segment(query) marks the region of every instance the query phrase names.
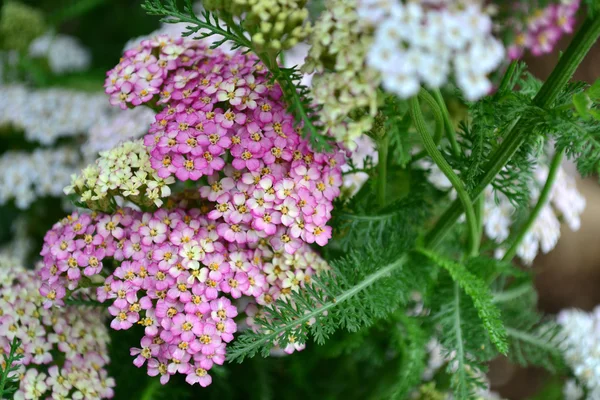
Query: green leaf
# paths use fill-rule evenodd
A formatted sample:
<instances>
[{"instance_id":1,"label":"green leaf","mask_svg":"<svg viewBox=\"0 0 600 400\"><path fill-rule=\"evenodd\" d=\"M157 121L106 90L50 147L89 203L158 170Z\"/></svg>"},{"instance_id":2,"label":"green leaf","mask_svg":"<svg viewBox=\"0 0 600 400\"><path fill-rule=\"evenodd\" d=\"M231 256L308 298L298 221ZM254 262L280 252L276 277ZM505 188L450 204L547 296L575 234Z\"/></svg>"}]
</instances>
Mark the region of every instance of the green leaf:
<instances>
[{"instance_id":1,"label":"green leaf","mask_svg":"<svg viewBox=\"0 0 600 400\"><path fill-rule=\"evenodd\" d=\"M494 302L500 307L505 323L509 348L508 357L514 362L524 366L531 365L539 366L556 373L565 369L563 358L560 350L561 338L561 328L555 321L546 319L537 310L537 295L530 277L528 282L519 283L494 296Z\"/></svg>"},{"instance_id":2,"label":"green leaf","mask_svg":"<svg viewBox=\"0 0 600 400\"><path fill-rule=\"evenodd\" d=\"M422 374L426 367L426 362L428 355L427 348L427 344L429 337L420 325L418 319L409 317L403 316L400 319L404 334L401 339L403 346L402 358L398 380L398 384L394 387L394 391L391 398L399 400L405 399L414 387L420 383Z\"/></svg>"},{"instance_id":3,"label":"green leaf","mask_svg":"<svg viewBox=\"0 0 600 400\"><path fill-rule=\"evenodd\" d=\"M387 280L405 264L406 256L402 256L385 265L377 264L373 272L365 275L358 281L349 281L349 274L343 275L339 266L333 270L338 273L324 272L302 291L295 293L289 302L279 300L267 311L268 316L256 319L261 328L260 332L246 331L236 339L227 356L229 361L241 362L247 357L252 357L260 352L264 357L268 356L272 348L277 344L283 348L292 342L305 343L310 333L316 342L322 344L336 329L341 328L354 332L363 326L368 326L377 318L383 317L389 310L390 304L387 290L392 288L382 284L381 280ZM362 256L359 254L354 254L340 263L351 267L356 270L365 264L355 262ZM388 307L385 305L384 301L388 302Z\"/></svg>"},{"instance_id":4,"label":"green leaf","mask_svg":"<svg viewBox=\"0 0 600 400\"><path fill-rule=\"evenodd\" d=\"M8 398L5 396L12 394L17 390L19 381L18 366L19 368L18 362L24 357L23 354L17 353L17 351L21 345L21 341L15 337L11 343L9 353L3 355L5 368L0 365L0 399Z\"/></svg>"},{"instance_id":5,"label":"green leaf","mask_svg":"<svg viewBox=\"0 0 600 400\"><path fill-rule=\"evenodd\" d=\"M506 339L506 331L502 322L499 309L493 303L491 294L484 282L470 272L464 265L445 258L436 253L423 249L419 249L419 252L441 267L448 271L452 278L460 287L472 300L484 327L486 329L490 339L500 353L506 354L508 350L508 345Z\"/></svg>"}]
</instances>

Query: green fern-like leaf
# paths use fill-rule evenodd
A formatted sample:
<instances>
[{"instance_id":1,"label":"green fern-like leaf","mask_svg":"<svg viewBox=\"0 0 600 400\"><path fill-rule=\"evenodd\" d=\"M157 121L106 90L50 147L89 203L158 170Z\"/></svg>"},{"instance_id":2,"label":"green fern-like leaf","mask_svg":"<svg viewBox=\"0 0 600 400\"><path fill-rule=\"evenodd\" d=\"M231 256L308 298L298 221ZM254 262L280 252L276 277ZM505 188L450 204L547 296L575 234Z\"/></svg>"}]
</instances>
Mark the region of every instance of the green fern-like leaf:
<instances>
[{"instance_id":1,"label":"green fern-like leaf","mask_svg":"<svg viewBox=\"0 0 600 400\"><path fill-rule=\"evenodd\" d=\"M560 348L561 341L560 326L553 321L545 318L536 311L537 295L531 281L518 284L494 296L494 303L499 306L502 312L506 326L506 330L509 347L508 355L511 360L521 365L535 365L545 368L552 372L563 371L565 367Z\"/></svg>"},{"instance_id":2,"label":"green fern-like leaf","mask_svg":"<svg viewBox=\"0 0 600 400\"><path fill-rule=\"evenodd\" d=\"M323 344L337 329L343 329L353 332L372 324L378 319L386 317L400 306L408 302L411 291L418 288L428 271L425 267L417 271L404 268L407 258L402 248L387 245L387 241L379 244L368 243L362 248L351 252L346 256L330 262L331 270L323 273L303 290L293 294L290 302L278 301L268 311L268 315L258 320L260 328L257 332L247 331L240 335L228 352L228 360L241 362L245 358L260 354L267 356L276 343L282 348L293 342L304 343L311 337L317 344ZM394 238L390 238L390 242L394 243Z\"/></svg>"},{"instance_id":3,"label":"green fern-like leaf","mask_svg":"<svg viewBox=\"0 0 600 400\"><path fill-rule=\"evenodd\" d=\"M448 271L452 278L465 293L471 298L481 320L488 334L491 341L496 347L500 353L506 354L508 350L508 346L506 342L506 332L501 319L499 309L493 304L491 295L484 282L470 272L464 265L442 257L438 254L421 248L420 253L424 255L439 266Z\"/></svg>"},{"instance_id":4,"label":"green fern-like leaf","mask_svg":"<svg viewBox=\"0 0 600 400\"><path fill-rule=\"evenodd\" d=\"M3 365L0 365L0 399L6 398L17 390L19 382L18 372L17 374L18 367L18 363L24 356L17 351L21 345L21 341L15 337L11 343L9 353L3 355Z\"/></svg>"},{"instance_id":5,"label":"green fern-like leaf","mask_svg":"<svg viewBox=\"0 0 600 400\"><path fill-rule=\"evenodd\" d=\"M398 378L397 385L393 388L393 392L391 398L399 400L405 399L411 391L420 383L422 374L426 367L426 362L428 354L426 345L430 337L416 318L403 316L399 319L402 325L402 334L399 340L401 340L403 349L400 370L400 374Z\"/></svg>"}]
</instances>

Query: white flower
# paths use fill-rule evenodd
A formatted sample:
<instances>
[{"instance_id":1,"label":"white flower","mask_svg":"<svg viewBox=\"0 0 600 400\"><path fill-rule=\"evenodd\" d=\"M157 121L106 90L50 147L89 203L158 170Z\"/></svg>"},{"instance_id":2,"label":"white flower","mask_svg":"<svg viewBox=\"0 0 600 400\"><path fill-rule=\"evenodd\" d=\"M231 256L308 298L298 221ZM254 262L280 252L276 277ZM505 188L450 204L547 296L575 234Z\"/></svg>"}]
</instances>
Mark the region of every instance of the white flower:
<instances>
[{"instance_id":1,"label":"white flower","mask_svg":"<svg viewBox=\"0 0 600 400\"><path fill-rule=\"evenodd\" d=\"M596 399L598 394L600 394L600 307L597 307L593 312L589 313L574 309L560 311L556 321L562 326L564 340L562 349L567 363L580 383L587 388L589 399ZM573 383L568 383L565 387L565 398L568 398L567 393L574 399L581 398L581 388L579 388Z\"/></svg>"},{"instance_id":2,"label":"white flower","mask_svg":"<svg viewBox=\"0 0 600 400\"><path fill-rule=\"evenodd\" d=\"M71 147L60 147L53 149L37 149L30 153L18 151L9 151L0 156L0 205L14 199L17 208L26 209L38 198L47 196L60 197L64 186L69 180L70 173L79 167L77 152Z\"/></svg>"},{"instance_id":3,"label":"white flower","mask_svg":"<svg viewBox=\"0 0 600 400\"><path fill-rule=\"evenodd\" d=\"M375 31L372 45L367 53L367 64L381 73L382 83L385 88L403 98L414 96L422 82L435 89L445 84L453 72L459 86L468 100L475 100L489 93L492 86L487 76L501 63L504 56L504 49L501 43L492 36L491 27L491 18L481 9L480 5L445 2L435 2L436 7L430 7L431 2L425 3L412 2L405 5L398 4L375 11L371 8L371 2L359 2L359 15L364 15L365 22L371 24ZM412 71L418 72L418 76L409 72Z\"/></svg>"},{"instance_id":4,"label":"white flower","mask_svg":"<svg viewBox=\"0 0 600 400\"><path fill-rule=\"evenodd\" d=\"M48 33L32 41L29 50L30 57L46 57L51 70L56 74L60 74L68 72L82 71L89 67L91 60L91 55L89 51L80 44L77 38L61 34Z\"/></svg>"},{"instance_id":5,"label":"white flower","mask_svg":"<svg viewBox=\"0 0 600 400\"><path fill-rule=\"evenodd\" d=\"M584 392L582 388L577 384L575 380L571 379L565 383L563 390L564 400L579 400L583 398Z\"/></svg>"}]
</instances>

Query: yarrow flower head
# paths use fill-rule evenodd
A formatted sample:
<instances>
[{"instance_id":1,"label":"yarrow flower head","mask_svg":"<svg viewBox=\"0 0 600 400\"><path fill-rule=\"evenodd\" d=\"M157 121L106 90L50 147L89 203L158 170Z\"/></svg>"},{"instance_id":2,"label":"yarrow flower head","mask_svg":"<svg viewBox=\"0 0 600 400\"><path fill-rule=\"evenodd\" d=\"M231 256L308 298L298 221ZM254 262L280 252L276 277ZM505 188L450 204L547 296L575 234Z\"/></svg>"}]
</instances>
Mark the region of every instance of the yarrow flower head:
<instances>
[{"instance_id":1,"label":"yarrow flower head","mask_svg":"<svg viewBox=\"0 0 600 400\"><path fill-rule=\"evenodd\" d=\"M37 148L31 153L20 151L10 151L3 153L0 157L0 170L4 172L0 176L0 206L12 200L19 209L27 209L36 200L47 196L58 197L62 194L62 189L69 181L70 174L81 165L80 157L75 148L66 146L50 149Z\"/></svg>"},{"instance_id":2,"label":"yarrow flower head","mask_svg":"<svg viewBox=\"0 0 600 400\"><path fill-rule=\"evenodd\" d=\"M51 398L58 399L93 398L97 399L112 398L115 381L109 377L105 367L109 362L107 346L109 341L108 332L103 323L104 317L103 313L79 307L69 306L62 308L46 309L42 307L43 297L37 292L41 281L34 271L28 270L6 258L0 258L0 353L7 354L14 339L20 340L21 345L18 351L23 357L18 361L20 384L14 399L28 399Z\"/></svg>"},{"instance_id":3,"label":"yarrow flower head","mask_svg":"<svg viewBox=\"0 0 600 400\"><path fill-rule=\"evenodd\" d=\"M66 35L49 32L44 35L34 40L29 47L29 55L35 58L43 57L47 58L49 66L53 73L58 74L62 74L86 70L91 65L91 55L90 51L81 45L77 38Z\"/></svg>"},{"instance_id":4,"label":"yarrow flower head","mask_svg":"<svg viewBox=\"0 0 600 400\"><path fill-rule=\"evenodd\" d=\"M78 200L93 210L110 210L114 203L114 196L119 195L136 204L146 207L154 205L160 207L163 202L162 198L168 197L171 193L168 185L175 182L173 177L162 178L157 175L156 171L152 168L147 150L141 140L124 142L111 150L102 152L94 164L87 167L81 171L81 175L73 175L71 185L65 188L65 194L75 193L79 196Z\"/></svg>"},{"instance_id":5,"label":"yarrow flower head","mask_svg":"<svg viewBox=\"0 0 600 400\"><path fill-rule=\"evenodd\" d=\"M572 394L583 394L581 388L585 388L587 393L587 398L592 399L600 397L600 356L598 350L600 347L600 308L597 308L590 313L574 309L562 310L556 319L562 328L563 348L565 359L581 386L579 388L571 382L569 390ZM573 395L569 398L578 399L584 396L578 397Z\"/></svg>"},{"instance_id":6,"label":"yarrow flower head","mask_svg":"<svg viewBox=\"0 0 600 400\"><path fill-rule=\"evenodd\" d=\"M447 83L452 72L458 86L468 100L476 100L490 92L492 85L487 76L499 66L504 56L504 46L492 35L492 20L478 2L456 2L433 6L416 2L402 3L398 1L385 2L386 7L376 7L373 0L360 0L358 12L374 29L374 40L367 56L367 64L381 73L383 86L388 90L403 98L415 96L423 83L432 88L437 88Z\"/></svg>"},{"instance_id":7,"label":"yarrow flower head","mask_svg":"<svg viewBox=\"0 0 600 400\"><path fill-rule=\"evenodd\" d=\"M544 8L537 10L527 19L526 23L516 27L516 37L513 44L508 49L508 56L512 59L520 58L526 50L530 50L533 55L537 56L552 52L555 46L564 34L569 34L573 32L576 20L576 16L580 6L581 0L563 0L554 4L550 4Z\"/></svg>"},{"instance_id":8,"label":"yarrow flower head","mask_svg":"<svg viewBox=\"0 0 600 400\"><path fill-rule=\"evenodd\" d=\"M316 22L311 36L309 53L301 70L306 73L314 73L311 93L316 104L321 107L319 115L324 125L335 138L350 148L354 148L354 139L371 129L377 110L377 90L381 82L381 76L377 70L367 65L365 60L373 42L372 29L362 20L357 12L359 4L356 0L328 0L324 11ZM368 110L359 118L348 122L348 117L352 111L361 111Z\"/></svg>"},{"instance_id":9,"label":"yarrow flower head","mask_svg":"<svg viewBox=\"0 0 600 400\"><path fill-rule=\"evenodd\" d=\"M241 242L228 240L229 230L234 237L241 232L232 226L227 230L221 229L197 209L185 210L179 208L170 210L163 208L151 214L127 209L118 210L114 215L100 214L73 214L57 224L47 233L42 253L44 265L40 272L43 284L39 292L45 297L44 306L64 304L67 290L76 291L90 281L99 284L96 295L99 302L109 302L108 310L113 318L109 326L116 330L126 330L137 324L145 327L139 348L131 348L135 366L146 366L149 376L159 375L163 385L176 373L185 374L187 383L205 386L211 383L210 368L224 363L227 343L233 340L237 325L234 319L239 313L235 300L245 297L262 306L271 307L278 298L288 302L293 294L312 282L310 277L329 267L306 245L299 242L293 255L285 251L285 246L292 243L275 236L282 243L278 247L263 239ZM109 259L115 260L119 265L113 270L107 268Z\"/></svg>"},{"instance_id":10,"label":"yarrow flower head","mask_svg":"<svg viewBox=\"0 0 600 400\"><path fill-rule=\"evenodd\" d=\"M10 125L17 129L24 131L25 137L29 142L37 142L46 146L56 143L59 138L83 136L90 129L110 116L113 111L102 94L95 93L93 94L61 88L41 89L37 90L21 85L0 86L2 93L0 97L0 125Z\"/></svg>"},{"instance_id":11,"label":"yarrow flower head","mask_svg":"<svg viewBox=\"0 0 600 400\"><path fill-rule=\"evenodd\" d=\"M253 243L268 236L271 245L291 253L301 246L301 242L326 244L331 235L331 228L326 225L331 216L332 202L339 194L344 154L336 149L331 153L314 153L293 125L293 117L287 112L279 86L271 84L266 75L266 68L253 56L237 52L229 56L218 50L209 50L202 42L159 36L153 39L143 40L138 47L127 51L123 60L114 70L109 71L105 86L113 101L124 106L153 102L167 105L157 116L144 141L150 152L151 164L159 177L166 179L174 175L180 181L201 181L200 196L213 202L214 209L207 217L215 222L218 233L231 243ZM140 96L134 94L141 87L148 89ZM227 166L225 160L232 160Z\"/></svg>"}]
</instances>

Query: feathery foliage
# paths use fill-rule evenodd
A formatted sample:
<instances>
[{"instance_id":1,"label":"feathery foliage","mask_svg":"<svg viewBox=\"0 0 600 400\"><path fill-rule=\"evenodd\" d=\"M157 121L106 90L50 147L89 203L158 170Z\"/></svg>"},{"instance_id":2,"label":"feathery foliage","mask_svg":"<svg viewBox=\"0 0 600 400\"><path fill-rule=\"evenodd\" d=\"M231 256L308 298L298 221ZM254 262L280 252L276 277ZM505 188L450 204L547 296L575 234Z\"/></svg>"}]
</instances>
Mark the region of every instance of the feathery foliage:
<instances>
[{"instance_id":1,"label":"feathery foliage","mask_svg":"<svg viewBox=\"0 0 600 400\"><path fill-rule=\"evenodd\" d=\"M600 100L600 80L593 85L589 86L581 82L572 83L562 92L553 109L549 111L548 115L541 123L555 139L557 149L565 151L568 157L575 162L580 173L584 176L600 172L600 112L598 108Z\"/></svg>"},{"instance_id":2,"label":"feathery foliage","mask_svg":"<svg viewBox=\"0 0 600 400\"><path fill-rule=\"evenodd\" d=\"M475 103L468 103L470 120L461 122L458 133L462 151L458 158L451 154L447 154L448 160L455 169L461 172L461 176L470 191L477 186L480 178L484 171L484 167L493 153L503 142L505 134L520 120L526 119L536 108L531 105L533 98L539 89L539 81L529 74L525 73L523 64L518 64L515 72L505 90L499 90L495 95L483 99ZM492 182L493 189L504 194L517 206L528 206L533 171L536 165L536 159L543 147L544 139L544 133L539 130L533 129L523 133L528 138L509 162L498 174ZM518 86L520 90L512 91L513 86Z\"/></svg>"},{"instance_id":3,"label":"feathery foliage","mask_svg":"<svg viewBox=\"0 0 600 400\"><path fill-rule=\"evenodd\" d=\"M23 358L22 354L17 352L22 342L16 338L11 341L9 353L3 355L3 362L0 366L0 399L3 399L15 392L17 390L19 381L19 375L17 371L19 366L17 362Z\"/></svg>"},{"instance_id":4,"label":"feathery foliage","mask_svg":"<svg viewBox=\"0 0 600 400\"><path fill-rule=\"evenodd\" d=\"M257 319L260 328L258 332L247 331L238 337L228 354L229 361L242 361L259 353L265 357L276 343L282 348L291 343L305 343L310 335L321 345L337 329L356 331L362 326L367 326L395 309L405 295L398 272L402 269L406 261L406 255L400 255L394 260L380 253L382 249L368 248L360 252L354 252L332 264L332 271L323 272L306 290L295 293L292 297L293 302L277 301L265 316Z\"/></svg>"},{"instance_id":5,"label":"feathery foliage","mask_svg":"<svg viewBox=\"0 0 600 400\"><path fill-rule=\"evenodd\" d=\"M421 377L426 367L426 360L429 355L427 351L427 343L429 339L429 335L427 331L423 329L422 325L418 319L413 317L409 317L402 315L399 319L401 324L398 329L402 332L397 339L401 342L402 354L397 385L392 387L393 391L391 398L400 400L405 398L421 381Z\"/></svg>"},{"instance_id":6,"label":"feathery foliage","mask_svg":"<svg viewBox=\"0 0 600 400\"><path fill-rule=\"evenodd\" d=\"M451 277L466 294L470 297L487 332L491 341L496 347L500 353L506 354L507 350L506 337L506 333L500 317L500 311L492 304L492 297L485 283L476 276L471 273L464 265L445 258L436 253L423 249L418 251L439 266L447 270Z\"/></svg>"},{"instance_id":7,"label":"feathery foliage","mask_svg":"<svg viewBox=\"0 0 600 400\"><path fill-rule=\"evenodd\" d=\"M537 295L531 281L529 280L523 283L519 283L494 296L494 303L501 309L506 326L506 330L509 347L508 356L512 361L522 365L536 365L547 369L552 372L564 371L564 363L560 349L561 339L560 326L553 321L543 317L536 309L537 303Z\"/></svg>"}]
</instances>

